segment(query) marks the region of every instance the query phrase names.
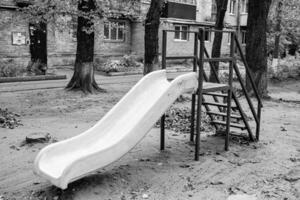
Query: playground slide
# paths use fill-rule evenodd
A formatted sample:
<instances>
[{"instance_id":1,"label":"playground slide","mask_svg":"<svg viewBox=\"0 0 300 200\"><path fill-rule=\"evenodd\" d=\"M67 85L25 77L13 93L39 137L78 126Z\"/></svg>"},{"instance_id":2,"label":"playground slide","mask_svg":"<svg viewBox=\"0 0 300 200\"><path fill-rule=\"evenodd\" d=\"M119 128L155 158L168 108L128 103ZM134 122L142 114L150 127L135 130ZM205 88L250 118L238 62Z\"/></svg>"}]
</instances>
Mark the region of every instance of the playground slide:
<instances>
[{"instance_id":1,"label":"playground slide","mask_svg":"<svg viewBox=\"0 0 300 200\"><path fill-rule=\"evenodd\" d=\"M182 75L170 82L167 79L165 70L159 70L151 73L143 77L115 106L98 122L91 128L79 135L50 145L41 150L35 159L34 166L35 173L47 179L53 184L60 188L65 189L69 183L84 176L88 173L103 167L117 160L133 148L147 133L161 116L176 99L182 93L194 91L197 89L197 75L193 72Z\"/></svg>"}]
</instances>

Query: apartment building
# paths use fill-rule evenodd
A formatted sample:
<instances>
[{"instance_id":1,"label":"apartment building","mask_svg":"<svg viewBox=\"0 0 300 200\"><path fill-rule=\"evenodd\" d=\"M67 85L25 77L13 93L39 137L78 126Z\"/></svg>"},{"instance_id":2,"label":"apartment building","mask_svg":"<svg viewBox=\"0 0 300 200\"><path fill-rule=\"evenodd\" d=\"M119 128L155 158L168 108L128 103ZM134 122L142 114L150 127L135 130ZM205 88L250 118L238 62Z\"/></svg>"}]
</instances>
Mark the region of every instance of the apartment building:
<instances>
[{"instance_id":1,"label":"apartment building","mask_svg":"<svg viewBox=\"0 0 300 200\"><path fill-rule=\"evenodd\" d=\"M169 0L164 8L161 18L161 24L160 29L171 29L176 31L168 35L168 53L171 55L190 55L193 51L193 36L179 31L189 30L197 32L200 27L213 28L216 16L216 0ZM95 63L102 63L107 57L118 57L131 53L140 55L144 55L144 20L150 4L150 0L140 0L140 3L135 7L136 17L135 18L123 16L116 18L109 18L105 20L100 20L96 27L95 36ZM1 0L0 5L0 60L12 59L15 63L26 66L30 58L30 45L32 45L32 29L28 21L22 19L21 14L16 9L31 0ZM52 24L48 23L44 32L45 39L37 41L45 43L47 58L47 62L49 68L59 66L70 66L74 64L76 51L76 26L71 27L67 30L60 30ZM239 30L242 43L245 43L245 32L247 17L247 0L229 0L225 22L226 27L232 29ZM205 44L210 52L214 35L208 32L205 35ZM224 35L223 42L222 52L227 54L230 41L228 36ZM126 6L122 5L121 1L113 0L114 8L114 12L119 12Z\"/></svg>"}]
</instances>

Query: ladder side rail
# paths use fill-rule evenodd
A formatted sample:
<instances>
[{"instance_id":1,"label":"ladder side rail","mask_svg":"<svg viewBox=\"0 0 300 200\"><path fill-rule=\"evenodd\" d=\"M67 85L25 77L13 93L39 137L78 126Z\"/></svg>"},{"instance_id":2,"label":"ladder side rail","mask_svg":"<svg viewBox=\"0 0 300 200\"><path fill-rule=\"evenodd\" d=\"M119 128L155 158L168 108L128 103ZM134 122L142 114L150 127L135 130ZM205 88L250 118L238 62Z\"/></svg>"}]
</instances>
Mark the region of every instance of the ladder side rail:
<instances>
[{"instance_id":1,"label":"ladder side rail","mask_svg":"<svg viewBox=\"0 0 300 200\"><path fill-rule=\"evenodd\" d=\"M235 36L235 41L237 45L239 53L242 59L244 65L246 69L246 76L248 76L252 87L256 96L256 98L258 102L257 109L257 115L258 121L257 119L256 134L256 139L259 140L260 130L261 113L261 109L263 106L261 98L259 94L258 95L258 90L255 84L254 85L254 81L252 73L249 67L245 57L242 51L241 45L240 44L236 35Z\"/></svg>"},{"instance_id":2,"label":"ladder side rail","mask_svg":"<svg viewBox=\"0 0 300 200\"><path fill-rule=\"evenodd\" d=\"M237 37L235 33L234 32L235 37L234 37L236 45L237 45L237 48L242 59L244 66L245 64L246 72L247 72L246 75L248 76L251 83L251 85L254 91L256 97L258 101L258 103L262 108L263 106L262 101L260 95L258 94L258 90L254 82L254 80L253 75L251 71L244 55L242 51L242 49Z\"/></svg>"},{"instance_id":3,"label":"ladder side rail","mask_svg":"<svg viewBox=\"0 0 300 200\"><path fill-rule=\"evenodd\" d=\"M236 96L234 92L232 94L232 98L234 101L241 116L244 123L249 134L249 136L252 141L255 141L255 138L253 134L250 126L247 119L246 115L242 109L240 102L238 101L238 97Z\"/></svg>"},{"instance_id":4,"label":"ladder side rail","mask_svg":"<svg viewBox=\"0 0 300 200\"><path fill-rule=\"evenodd\" d=\"M259 121L258 116L255 109L250 97L247 91L246 92L246 87L242 81L242 78L237 66L235 62L234 67L234 69L235 71L241 86L244 93L249 106L256 123L257 125Z\"/></svg>"}]
</instances>

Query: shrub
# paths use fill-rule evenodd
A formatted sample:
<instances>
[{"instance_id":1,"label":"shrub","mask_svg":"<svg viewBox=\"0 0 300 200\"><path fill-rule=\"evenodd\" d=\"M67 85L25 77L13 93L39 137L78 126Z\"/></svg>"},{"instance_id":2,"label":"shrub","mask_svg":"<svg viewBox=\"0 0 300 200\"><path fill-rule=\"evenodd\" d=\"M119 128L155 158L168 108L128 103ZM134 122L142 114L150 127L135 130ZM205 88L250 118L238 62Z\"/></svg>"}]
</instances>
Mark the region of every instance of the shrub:
<instances>
[{"instance_id":1,"label":"shrub","mask_svg":"<svg viewBox=\"0 0 300 200\"><path fill-rule=\"evenodd\" d=\"M26 71L27 69L28 74L33 75L31 74L36 75L45 75L48 68L46 64L42 63L40 59L37 59L35 62L31 61L29 62Z\"/></svg>"},{"instance_id":2,"label":"shrub","mask_svg":"<svg viewBox=\"0 0 300 200\"><path fill-rule=\"evenodd\" d=\"M143 65L142 63L137 61L138 57L134 55L124 55L121 59L117 60L108 59L104 64L96 66L96 70L100 71L109 72L121 72L132 71L141 70L141 69Z\"/></svg>"},{"instance_id":3,"label":"shrub","mask_svg":"<svg viewBox=\"0 0 300 200\"><path fill-rule=\"evenodd\" d=\"M279 65L275 68L277 69L273 69L271 63L269 65L269 78L273 79L274 80L279 80L281 81L288 78L296 78L300 76L300 59L298 59L294 57L287 57L286 59L282 60L279 61Z\"/></svg>"},{"instance_id":4,"label":"shrub","mask_svg":"<svg viewBox=\"0 0 300 200\"><path fill-rule=\"evenodd\" d=\"M0 61L0 77L13 77L22 76L25 71L25 69L19 65L13 62L13 60L10 60L6 61Z\"/></svg>"}]
</instances>

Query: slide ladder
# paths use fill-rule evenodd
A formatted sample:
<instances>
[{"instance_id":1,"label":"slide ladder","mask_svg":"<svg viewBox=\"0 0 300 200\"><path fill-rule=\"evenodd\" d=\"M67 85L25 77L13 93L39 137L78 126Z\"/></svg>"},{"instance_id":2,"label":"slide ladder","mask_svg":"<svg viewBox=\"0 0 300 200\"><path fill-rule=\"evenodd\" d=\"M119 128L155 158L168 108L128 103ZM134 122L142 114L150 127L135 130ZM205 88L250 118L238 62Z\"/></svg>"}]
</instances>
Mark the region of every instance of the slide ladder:
<instances>
[{"instance_id":1,"label":"slide ladder","mask_svg":"<svg viewBox=\"0 0 300 200\"><path fill-rule=\"evenodd\" d=\"M195 160L199 160L200 132L201 116L202 107L204 108L206 113L210 118L213 125L219 130L225 127L225 150L228 150L229 144L229 139L230 135L240 136L243 137L244 135L238 133L247 132L247 138L251 141L255 141L259 140L261 114L262 102L255 85L253 79L250 69L247 63L237 36L235 32L230 30L217 30L200 28L199 32L191 31L185 31L190 35L194 35L194 54L191 56L171 56L167 55L167 32L176 32L173 30L163 30L162 51L162 68L165 69L167 60L182 59L193 59L193 71L198 72L199 80L199 85L198 90L192 97L191 129L190 140L195 142ZM229 34L231 38L230 47L230 55L226 57L211 58L205 46L205 31L216 32ZM250 111L250 117L253 117L255 129L249 122L249 119L233 87L233 75L235 74L237 78L237 82L241 88L246 99L246 103ZM257 104L257 110L255 109L253 100L247 90L238 66L237 63L236 49L244 65L247 78L254 93L254 98ZM224 62L229 63L228 74L229 74L227 83L221 83L213 63ZM210 83L207 73L204 69L204 63L209 63L211 71L215 77L216 83ZM164 115L161 119L162 124L161 131L161 149L164 149ZM196 131L194 126L195 115L197 116L196 125ZM236 132L231 131L230 128L241 130ZM196 107L196 104L201 106Z\"/></svg>"}]
</instances>

